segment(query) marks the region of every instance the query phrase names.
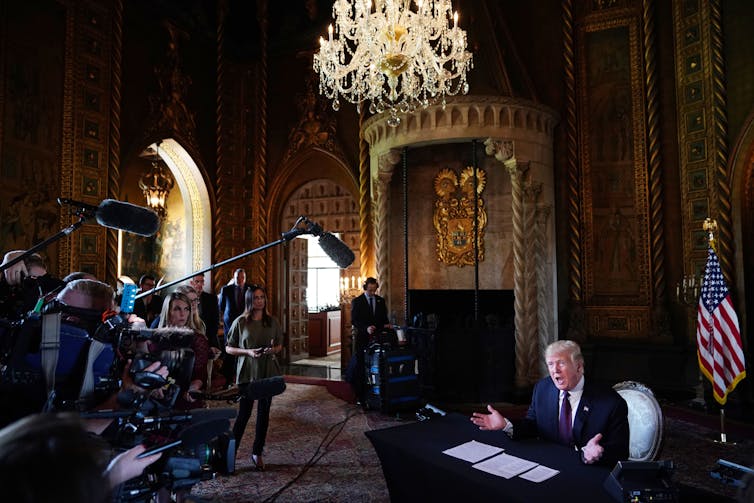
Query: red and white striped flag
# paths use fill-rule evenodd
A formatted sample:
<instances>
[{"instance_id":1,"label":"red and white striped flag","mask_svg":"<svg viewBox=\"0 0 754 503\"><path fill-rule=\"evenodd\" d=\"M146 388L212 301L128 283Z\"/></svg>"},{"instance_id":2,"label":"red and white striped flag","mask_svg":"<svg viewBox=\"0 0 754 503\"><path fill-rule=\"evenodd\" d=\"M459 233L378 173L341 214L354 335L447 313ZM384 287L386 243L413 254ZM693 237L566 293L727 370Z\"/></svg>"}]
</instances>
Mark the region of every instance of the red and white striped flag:
<instances>
[{"instance_id":1,"label":"red and white striped flag","mask_svg":"<svg viewBox=\"0 0 754 503\"><path fill-rule=\"evenodd\" d=\"M718 257L712 247L710 247L698 306L697 327L697 342L698 358L701 371L711 382L715 399L722 405L726 404L727 396L746 375L745 362L738 321L728 288L722 273Z\"/></svg>"}]
</instances>

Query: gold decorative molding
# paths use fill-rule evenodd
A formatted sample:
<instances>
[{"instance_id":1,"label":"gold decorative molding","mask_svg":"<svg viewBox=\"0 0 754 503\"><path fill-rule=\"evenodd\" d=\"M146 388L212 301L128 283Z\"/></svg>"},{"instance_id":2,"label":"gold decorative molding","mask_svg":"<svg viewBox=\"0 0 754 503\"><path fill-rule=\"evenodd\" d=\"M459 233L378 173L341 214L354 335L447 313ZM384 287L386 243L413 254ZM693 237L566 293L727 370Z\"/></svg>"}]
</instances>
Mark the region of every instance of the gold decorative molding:
<instances>
[{"instance_id":1,"label":"gold decorative molding","mask_svg":"<svg viewBox=\"0 0 754 503\"><path fill-rule=\"evenodd\" d=\"M668 335L667 331L652 328L652 318L664 327L665 286L663 192L661 170L655 55L656 47L653 0L645 0L641 3L601 4L574 20L573 3L569 1L563 3L563 29L565 38L567 171L568 175L569 275L570 308L575 314L570 327L572 337L657 338ZM626 314L623 319L605 318L605 314L622 309Z\"/></svg>"},{"instance_id":2,"label":"gold decorative molding","mask_svg":"<svg viewBox=\"0 0 754 503\"><path fill-rule=\"evenodd\" d=\"M319 148L332 153L339 157L345 157L337 139L336 131L337 123L335 116L329 112L330 108L326 100L322 99L317 90L317 76L311 71L307 77L304 91L297 96L296 105L299 111L299 119L297 125L289 132L287 149L283 157L282 164L286 164L299 152L308 148Z\"/></svg>"},{"instance_id":3,"label":"gold decorative molding","mask_svg":"<svg viewBox=\"0 0 754 503\"><path fill-rule=\"evenodd\" d=\"M484 260L484 232L487 222L487 214L482 195L486 185L486 174L484 170L467 167L458 175L453 171L446 168L439 171L434 180L434 189L436 196L433 222L436 234L437 260L442 263L462 267L466 265L473 265ZM476 248L473 242L476 233Z\"/></svg>"},{"instance_id":4,"label":"gold decorative molding","mask_svg":"<svg viewBox=\"0 0 754 503\"><path fill-rule=\"evenodd\" d=\"M673 0L673 9L675 40L677 98L680 163L684 266L684 274L702 275L707 255L707 241L702 225L705 218L712 217L719 221L719 244L718 255L727 280L732 284L732 225L730 184L728 168L728 150L724 66L722 50L722 26L719 0L699 0L694 2Z\"/></svg>"},{"instance_id":5,"label":"gold decorative molding","mask_svg":"<svg viewBox=\"0 0 754 503\"><path fill-rule=\"evenodd\" d=\"M188 106L186 102L192 82L191 78L182 71L182 61L179 49L183 42L189 39L189 34L168 20L164 20L163 25L170 39L162 63L154 69L159 89L157 94L150 96L150 113L152 130L160 133L171 132L193 143L196 137L196 125L195 114Z\"/></svg>"},{"instance_id":6,"label":"gold decorative molding","mask_svg":"<svg viewBox=\"0 0 754 503\"><path fill-rule=\"evenodd\" d=\"M120 155L121 120L122 54L123 32L123 0L113 0L111 57L112 67L111 99L108 177L108 197L117 200L120 196L120 166L121 162ZM106 237L106 259L104 280L110 284L116 284L116 278L118 274L118 231L112 230L107 230Z\"/></svg>"}]
</instances>

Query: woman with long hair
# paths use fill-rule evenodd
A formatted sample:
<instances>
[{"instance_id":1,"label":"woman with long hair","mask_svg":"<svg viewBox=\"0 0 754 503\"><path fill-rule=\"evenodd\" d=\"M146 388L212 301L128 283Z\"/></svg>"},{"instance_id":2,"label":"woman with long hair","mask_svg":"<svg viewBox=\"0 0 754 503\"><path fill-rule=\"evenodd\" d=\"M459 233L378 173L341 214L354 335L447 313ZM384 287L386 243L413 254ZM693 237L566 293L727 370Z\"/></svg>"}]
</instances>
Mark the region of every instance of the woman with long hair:
<instances>
[{"instance_id":1,"label":"woman with long hair","mask_svg":"<svg viewBox=\"0 0 754 503\"><path fill-rule=\"evenodd\" d=\"M282 332L280 324L276 318L270 315L267 305L266 291L263 287L254 285L245 292L245 310L231 325L227 339L226 351L229 355L238 356L237 369L237 380L241 397L238 414L233 429L237 450L253 409L254 400L247 398L247 390L250 383L257 380L280 375L280 369L275 355L282 350ZM256 428L251 460L257 470L263 471L265 467L262 456L269 424L269 416L272 397L258 399Z\"/></svg>"},{"instance_id":2,"label":"woman with long hair","mask_svg":"<svg viewBox=\"0 0 754 503\"><path fill-rule=\"evenodd\" d=\"M180 396L175 405L177 409L186 409L203 407L204 403L190 394L201 392L207 381L208 376L207 364L212 355L207 337L193 321L192 313L193 309L191 300L188 295L179 291L174 291L164 299L158 328L187 328L193 330L194 334L191 348L194 352L194 366L190 382L187 389Z\"/></svg>"}]
</instances>

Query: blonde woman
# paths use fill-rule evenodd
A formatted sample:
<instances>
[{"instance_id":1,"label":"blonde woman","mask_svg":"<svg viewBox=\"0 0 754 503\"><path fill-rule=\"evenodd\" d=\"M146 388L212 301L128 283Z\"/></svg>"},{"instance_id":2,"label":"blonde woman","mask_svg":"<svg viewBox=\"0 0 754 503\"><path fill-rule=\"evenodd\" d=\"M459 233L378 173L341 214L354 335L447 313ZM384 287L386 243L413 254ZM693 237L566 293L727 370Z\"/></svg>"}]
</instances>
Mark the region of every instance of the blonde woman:
<instances>
[{"instance_id":1,"label":"blonde woman","mask_svg":"<svg viewBox=\"0 0 754 503\"><path fill-rule=\"evenodd\" d=\"M194 352L194 366L190 383L188 387L176 402L175 407L179 409L186 409L203 407L203 402L192 397L190 393L199 392L203 389L207 381L207 363L212 355L207 338L193 323L192 308L192 301L187 295L178 291L174 291L165 298L160 316L159 328L188 328L194 331L194 336L191 348Z\"/></svg>"}]
</instances>

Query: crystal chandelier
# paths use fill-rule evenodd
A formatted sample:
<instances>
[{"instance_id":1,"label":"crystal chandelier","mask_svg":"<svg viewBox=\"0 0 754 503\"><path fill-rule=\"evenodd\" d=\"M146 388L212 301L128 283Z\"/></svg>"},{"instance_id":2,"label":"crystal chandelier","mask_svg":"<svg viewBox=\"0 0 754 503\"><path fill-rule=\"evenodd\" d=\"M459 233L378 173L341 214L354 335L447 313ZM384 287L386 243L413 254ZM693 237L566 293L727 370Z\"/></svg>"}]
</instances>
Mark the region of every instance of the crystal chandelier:
<instances>
[{"instance_id":1,"label":"crystal chandelier","mask_svg":"<svg viewBox=\"0 0 754 503\"><path fill-rule=\"evenodd\" d=\"M163 219L166 215L166 205L168 194L174 185L174 181L169 171L164 164L159 154L159 142L156 146L156 152L152 160L150 169L142 175L139 180L138 184L144 195L148 206L152 209Z\"/></svg>"},{"instance_id":2,"label":"crystal chandelier","mask_svg":"<svg viewBox=\"0 0 754 503\"><path fill-rule=\"evenodd\" d=\"M328 27L328 39L320 38L320 51L314 55L313 67L320 77L320 93L332 100L333 110L340 109L340 97L356 104L359 112L362 100L370 100L369 112L374 113L389 112L388 124L394 127L401 123L398 115L426 107L439 101L445 106L445 96L468 92L467 73L473 66L472 55L467 50L466 32L458 26L458 13L452 13L451 0L335 0L332 11L335 24Z\"/></svg>"}]
</instances>

